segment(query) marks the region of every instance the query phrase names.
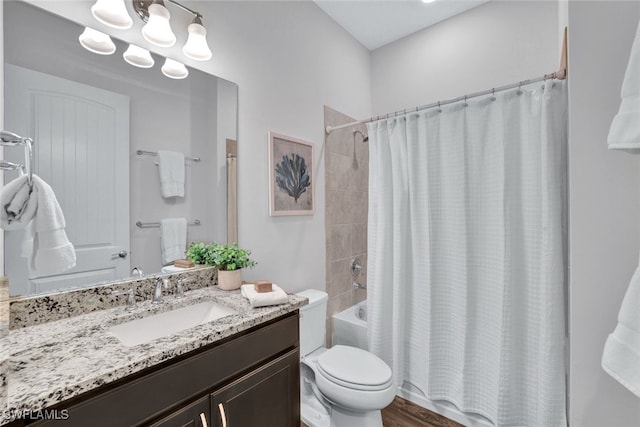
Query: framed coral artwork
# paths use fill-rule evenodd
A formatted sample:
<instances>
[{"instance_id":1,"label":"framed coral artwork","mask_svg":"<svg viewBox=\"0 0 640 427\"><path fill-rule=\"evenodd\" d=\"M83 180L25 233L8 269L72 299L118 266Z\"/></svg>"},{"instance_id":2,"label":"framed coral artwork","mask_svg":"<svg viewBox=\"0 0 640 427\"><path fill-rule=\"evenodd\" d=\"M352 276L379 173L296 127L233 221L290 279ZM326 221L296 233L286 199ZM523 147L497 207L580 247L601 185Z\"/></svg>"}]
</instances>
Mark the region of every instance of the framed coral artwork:
<instances>
[{"instance_id":1,"label":"framed coral artwork","mask_svg":"<svg viewBox=\"0 0 640 427\"><path fill-rule=\"evenodd\" d=\"M299 215L312 215L314 211L313 152L313 145L305 141L273 132L269 132L268 152L269 158L269 194L270 216Z\"/></svg>"}]
</instances>

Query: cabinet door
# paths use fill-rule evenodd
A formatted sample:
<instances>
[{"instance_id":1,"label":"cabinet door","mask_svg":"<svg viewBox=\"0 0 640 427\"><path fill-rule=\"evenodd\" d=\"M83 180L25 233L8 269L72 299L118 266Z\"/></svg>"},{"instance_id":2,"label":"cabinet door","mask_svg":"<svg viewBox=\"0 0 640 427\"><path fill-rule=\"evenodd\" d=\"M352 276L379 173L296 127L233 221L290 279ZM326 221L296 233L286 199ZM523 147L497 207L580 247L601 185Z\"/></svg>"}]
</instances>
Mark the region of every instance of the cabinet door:
<instances>
[{"instance_id":1,"label":"cabinet door","mask_svg":"<svg viewBox=\"0 0 640 427\"><path fill-rule=\"evenodd\" d=\"M267 426L290 427L300 427L299 378L299 351L296 349L253 371L230 384L217 390L211 395L213 426L222 427L262 427Z\"/></svg>"},{"instance_id":2,"label":"cabinet door","mask_svg":"<svg viewBox=\"0 0 640 427\"><path fill-rule=\"evenodd\" d=\"M206 396L176 411L156 422L150 425L150 427L208 427L211 425L210 418L211 409L209 396Z\"/></svg>"}]
</instances>

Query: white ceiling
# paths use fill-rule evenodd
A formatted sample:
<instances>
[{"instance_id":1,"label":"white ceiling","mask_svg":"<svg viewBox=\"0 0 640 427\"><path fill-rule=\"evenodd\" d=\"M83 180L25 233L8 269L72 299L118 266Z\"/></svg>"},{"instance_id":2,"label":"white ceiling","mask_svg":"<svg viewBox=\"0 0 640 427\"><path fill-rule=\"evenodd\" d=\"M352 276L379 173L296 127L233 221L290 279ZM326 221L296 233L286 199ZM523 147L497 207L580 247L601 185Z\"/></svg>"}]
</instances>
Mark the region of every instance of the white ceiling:
<instances>
[{"instance_id":1,"label":"white ceiling","mask_svg":"<svg viewBox=\"0 0 640 427\"><path fill-rule=\"evenodd\" d=\"M461 13L486 2L490 0L436 0L431 3L424 3L420 0L312 0L324 11L355 38L371 51L380 47Z\"/></svg>"}]
</instances>

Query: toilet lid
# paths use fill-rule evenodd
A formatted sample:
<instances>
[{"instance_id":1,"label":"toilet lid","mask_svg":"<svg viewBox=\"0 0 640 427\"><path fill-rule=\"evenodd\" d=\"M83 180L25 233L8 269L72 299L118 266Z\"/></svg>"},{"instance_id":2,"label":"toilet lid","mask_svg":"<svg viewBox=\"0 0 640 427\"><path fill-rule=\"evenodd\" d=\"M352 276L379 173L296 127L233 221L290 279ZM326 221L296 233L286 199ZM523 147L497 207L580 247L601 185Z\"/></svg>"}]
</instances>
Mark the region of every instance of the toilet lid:
<instances>
[{"instance_id":1,"label":"toilet lid","mask_svg":"<svg viewBox=\"0 0 640 427\"><path fill-rule=\"evenodd\" d=\"M336 345L318 357L317 363L321 370L331 378L340 383L348 383L359 386L386 386L390 381L392 376L392 372L388 365L378 357L367 351L357 348L348 346Z\"/></svg>"}]
</instances>

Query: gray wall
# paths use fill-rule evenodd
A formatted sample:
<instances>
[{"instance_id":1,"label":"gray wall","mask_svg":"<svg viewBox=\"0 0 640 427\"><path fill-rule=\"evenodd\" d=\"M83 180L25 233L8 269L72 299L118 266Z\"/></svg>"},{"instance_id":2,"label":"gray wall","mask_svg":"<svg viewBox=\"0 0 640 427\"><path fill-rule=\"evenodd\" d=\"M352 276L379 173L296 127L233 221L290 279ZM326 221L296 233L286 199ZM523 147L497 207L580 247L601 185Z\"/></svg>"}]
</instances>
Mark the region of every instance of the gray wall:
<instances>
[{"instance_id":1,"label":"gray wall","mask_svg":"<svg viewBox=\"0 0 640 427\"><path fill-rule=\"evenodd\" d=\"M372 102L372 114L377 115L413 107L503 85L549 73L557 68L560 55L560 46L558 40L558 5L552 1L491 1L462 14L373 51L371 60Z\"/></svg>"},{"instance_id":2,"label":"gray wall","mask_svg":"<svg viewBox=\"0 0 640 427\"><path fill-rule=\"evenodd\" d=\"M570 420L573 426L619 426L630 427L640 425L640 400L603 371L600 362L606 337L615 328L618 310L632 274L638 263L638 251L640 244L640 155L608 150L606 140L610 124L619 107L622 82L640 13L640 3L623 1L570 1L569 6L569 102L570 268Z\"/></svg>"}]
</instances>

